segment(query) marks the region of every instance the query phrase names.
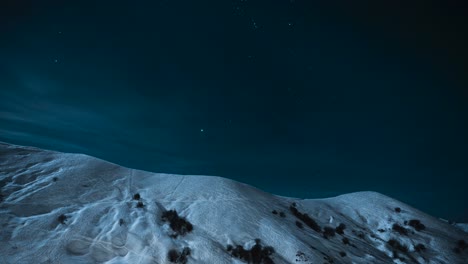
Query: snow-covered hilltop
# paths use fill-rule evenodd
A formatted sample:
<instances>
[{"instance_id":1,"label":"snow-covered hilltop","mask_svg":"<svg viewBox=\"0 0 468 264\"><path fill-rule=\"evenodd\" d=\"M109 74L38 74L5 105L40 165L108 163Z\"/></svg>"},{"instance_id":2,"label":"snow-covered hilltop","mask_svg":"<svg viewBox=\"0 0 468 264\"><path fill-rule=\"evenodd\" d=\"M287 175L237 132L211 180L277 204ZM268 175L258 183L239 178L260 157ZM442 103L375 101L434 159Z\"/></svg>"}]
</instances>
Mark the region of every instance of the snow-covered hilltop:
<instances>
[{"instance_id":1,"label":"snow-covered hilltop","mask_svg":"<svg viewBox=\"0 0 468 264\"><path fill-rule=\"evenodd\" d=\"M468 234L446 223L398 201L374 192L353 193L327 199L306 200L276 196L247 185L224 178L207 176L185 176L145 172L121 167L86 155L61 153L0 143L0 263L190 263L222 264L227 263L436 263L458 264L468 263Z\"/></svg>"}]
</instances>

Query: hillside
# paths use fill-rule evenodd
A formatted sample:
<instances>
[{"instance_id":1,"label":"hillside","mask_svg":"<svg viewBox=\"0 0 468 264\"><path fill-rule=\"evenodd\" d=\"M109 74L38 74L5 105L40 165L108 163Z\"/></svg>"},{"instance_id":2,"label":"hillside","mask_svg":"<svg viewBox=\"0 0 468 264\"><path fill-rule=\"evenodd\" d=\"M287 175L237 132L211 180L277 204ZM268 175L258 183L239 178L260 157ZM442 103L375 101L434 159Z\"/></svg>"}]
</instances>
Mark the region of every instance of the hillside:
<instances>
[{"instance_id":1,"label":"hillside","mask_svg":"<svg viewBox=\"0 0 468 264\"><path fill-rule=\"evenodd\" d=\"M374 192L359 192L326 199L300 199L276 196L242 183L220 177L177 175L146 172L127 168L85 155L61 153L0 143L0 263L217 263L436 263L461 264L468 259L468 234L453 226L396 200Z\"/></svg>"}]
</instances>

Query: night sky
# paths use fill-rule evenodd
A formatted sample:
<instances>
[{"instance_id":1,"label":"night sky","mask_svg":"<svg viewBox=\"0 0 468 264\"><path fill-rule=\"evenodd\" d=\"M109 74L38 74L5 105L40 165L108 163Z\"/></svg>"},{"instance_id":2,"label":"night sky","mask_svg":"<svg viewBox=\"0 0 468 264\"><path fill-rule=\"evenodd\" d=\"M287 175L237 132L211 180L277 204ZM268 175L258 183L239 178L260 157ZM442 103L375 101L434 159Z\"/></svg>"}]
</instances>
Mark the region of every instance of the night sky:
<instances>
[{"instance_id":1,"label":"night sky","mask_svg":"<svg viewBox=\"0 0 468 264\"><path fill-rule=\"evenodd\" d=\"M275 1L233 0L200 1L188 0L117 1L23 1L6 0L0 2L0 141L68 152L84 153L132 168L169 173L215 175L231 178L279 195L307 198L327 197L354 191L373 190L389 195L435 216L468 222L468 35L466 30L468 9L455 1L321 1L279 0Z\"/></svg>"}]
</instances>

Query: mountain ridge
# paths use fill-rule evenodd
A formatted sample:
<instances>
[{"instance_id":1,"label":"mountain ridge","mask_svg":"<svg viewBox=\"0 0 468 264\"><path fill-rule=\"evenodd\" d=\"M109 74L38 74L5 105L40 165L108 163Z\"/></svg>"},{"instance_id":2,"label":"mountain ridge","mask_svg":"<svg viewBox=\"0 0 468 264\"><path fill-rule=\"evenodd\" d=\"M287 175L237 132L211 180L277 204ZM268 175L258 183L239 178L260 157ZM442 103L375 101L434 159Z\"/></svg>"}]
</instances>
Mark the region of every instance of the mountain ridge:
<instances>
[{"instance_id":1,"label":"mountain ridge","mask_svg":"<svg viewBox=\"0 0 468 264\"><path fill-rule=\"evenodd\" d=\"M116 164L82 154L71 154L14 145L0 142L0 193L3 197L0 207L0 223L3 228L0 239L0 260L4 263L318 263L439 263L464 263L468 253L466 249L467 234L451 225L392 198L376 192L357 192L324 199L302 199L273 195L249 185L217 176L181 175L146 172L122 167Z\"/></svg>"}]
</instances>

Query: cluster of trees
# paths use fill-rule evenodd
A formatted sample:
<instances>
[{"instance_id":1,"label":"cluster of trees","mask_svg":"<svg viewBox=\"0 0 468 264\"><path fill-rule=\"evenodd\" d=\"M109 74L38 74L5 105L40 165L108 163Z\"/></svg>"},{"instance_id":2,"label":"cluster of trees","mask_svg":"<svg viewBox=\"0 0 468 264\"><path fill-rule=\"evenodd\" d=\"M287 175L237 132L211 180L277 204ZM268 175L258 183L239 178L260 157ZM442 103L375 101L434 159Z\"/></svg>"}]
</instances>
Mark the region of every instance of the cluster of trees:
<instances>
[{"instance_id":1,"label":"cluster of trees","mask_svg":"<svg viewBox=\"0 0 468 264\"><path fill-rule=\"evenodd\" d=\"M268 246L264 247L260 244L260 239L255 239L256 244L249 250L244 249L242 246L238 245L236 246L228 245L226 249L234 257L242 260L248 263L257 264L272 264L274 263L270 256L275 252L273 247Z\"/></svg>"},{"instance_id":2,"label":"cluster of trees","mask_svg":"<svg viewBox=\"0 0 468 264\"><path fill-rule=\"evenodd\" d=\"M175 210L164 211L161 217L161 219L165 222L169 222L169 224L171 228L177 235L181 235L182 236L192 231L193 229L193 225L188 221L184 218L179 216Z\"/></svg>"}]
</instances>

